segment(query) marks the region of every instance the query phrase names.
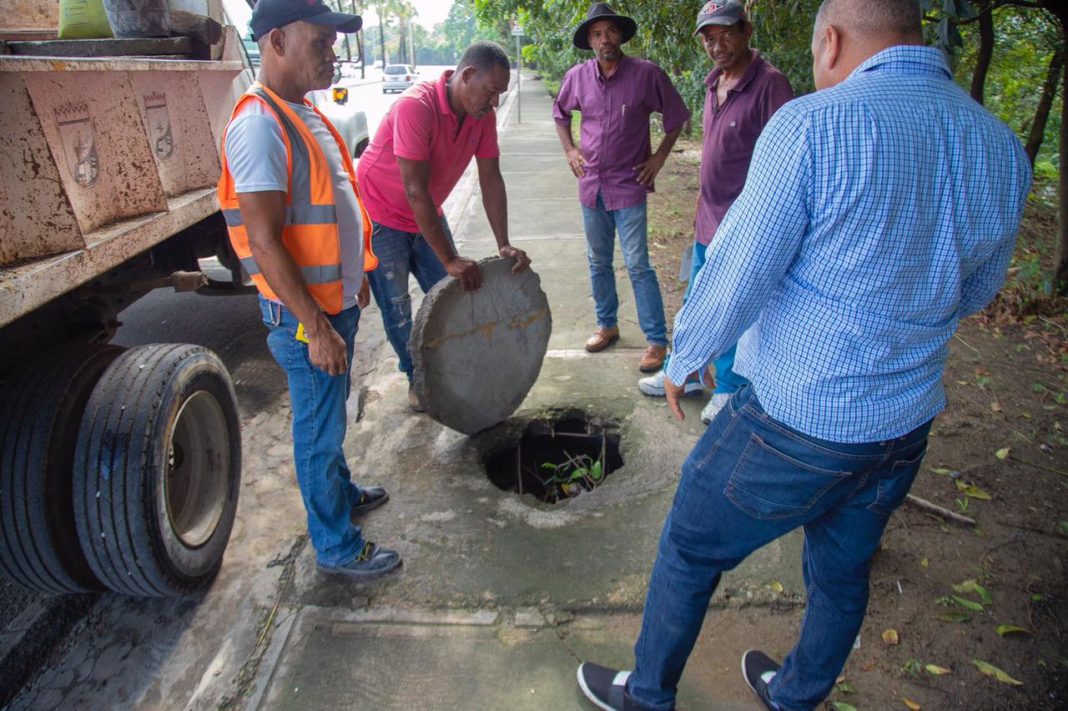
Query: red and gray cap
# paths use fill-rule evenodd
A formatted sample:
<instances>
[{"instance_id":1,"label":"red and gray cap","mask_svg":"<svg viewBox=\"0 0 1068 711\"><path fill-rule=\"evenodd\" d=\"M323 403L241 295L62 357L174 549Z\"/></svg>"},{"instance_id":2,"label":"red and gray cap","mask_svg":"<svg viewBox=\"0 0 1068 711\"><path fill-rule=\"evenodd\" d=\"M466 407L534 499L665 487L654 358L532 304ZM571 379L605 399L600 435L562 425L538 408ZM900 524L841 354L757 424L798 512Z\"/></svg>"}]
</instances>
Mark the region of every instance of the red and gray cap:
<instances>
[{"instance_id":1,"label":"red and gray cap","mask_svg":"<svg viewBox=\"0 0 1068 711\"><path fill-rule=\"evenodd\" d=\"M332 11L322 0L258 0L253 9L249 25L252 33L252 39L256 41L265 36L272 30L299 21L305 21L313 24L331 26L344 33L358 32L362 25L362 18L357 15Z\"/></svg>"},{"instance_id":2,"label":"red and gray cap","mask_svg":"<svg viewBox=\"0 0 1068 711\"><path fill-rule=\"evenodd\" d=\"M711 0L702 7L697 17L695 35L699 33L705 27L710 25L729 26L747 18L744 9L741 3L736 0Z\"/></svg>"}]
</instances>

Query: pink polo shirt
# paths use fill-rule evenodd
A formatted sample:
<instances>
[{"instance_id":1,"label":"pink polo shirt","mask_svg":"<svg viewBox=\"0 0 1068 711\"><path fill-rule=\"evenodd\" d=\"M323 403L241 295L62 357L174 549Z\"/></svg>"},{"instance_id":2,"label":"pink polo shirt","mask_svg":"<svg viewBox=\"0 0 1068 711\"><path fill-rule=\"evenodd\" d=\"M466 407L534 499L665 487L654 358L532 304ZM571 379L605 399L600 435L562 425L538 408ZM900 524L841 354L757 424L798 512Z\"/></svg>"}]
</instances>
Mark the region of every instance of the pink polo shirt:
<instances>
[{"instance_id":1,"label":"pink polo shirt","mask_svg":"<svg viewBox=\"0 0 1068 711\"><path fill-rule=\"evenodd\" d=\"M496 128L496 115L493 111L479 120L467 115L461 124L449 105L445 86L454 70L448 70L435 82L422 82L407 89L392 106L380 125L373 140L360 159L357 168L357 178L364 203L373 222L402 231L415 233L420 232L405 193L397 158L430 162L429 193L440 216L441 206L464 172L472 157L495 158L500 156Z\"/></svg>"}]
</instances>

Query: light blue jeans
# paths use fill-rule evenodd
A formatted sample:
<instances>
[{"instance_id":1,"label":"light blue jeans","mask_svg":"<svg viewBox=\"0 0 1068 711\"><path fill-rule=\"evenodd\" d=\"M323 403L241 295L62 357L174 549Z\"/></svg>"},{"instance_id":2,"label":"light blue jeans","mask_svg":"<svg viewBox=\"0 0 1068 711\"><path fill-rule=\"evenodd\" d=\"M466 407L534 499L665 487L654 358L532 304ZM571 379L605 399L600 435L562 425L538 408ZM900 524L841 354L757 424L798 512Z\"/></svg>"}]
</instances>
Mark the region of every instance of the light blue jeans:
<instances>
[{"instance_id":1,"label":"light blue jeans","mask_svg":"<svg viewBox=\"0 0 1068 711\"><path fill-rule=\"evenodd\" d=\"M405 232L373 222L372 247L379 261L379 267L367 274L373 296L381 312L387 337L399 360L398 368L405 373L410 383L413 376L413 365L409 347L412 324L411 300L408 287L409 275L414 275L424 294L448 274L446 270L422 234ZM449 242L453 243L453 236L443 216L442 225Z\"/></svg>"},{"instance_id":2,"label":"light blue jeans","mask_svg":"<svg viewBox=\"0 0 1068 711\"><path fill-rule=\"evenodd\" d=\"M282 305L259 297L263 321L268 329L267 343L271 354L286 374L291 400L294 459L297 479L306 511L308 530L320 564L333 567L346 564L362 551L364 543L360 528L350 522L351 508L360 500L361 488L352 482L343 447L347 426L346 403L351 383L349 372L360 314L360 307L354 306L328 318L348 347L348 366L344 375L331 376L311 364L306 343L295 340L298 319Z\"/></svg>"},{"instance_id":3,"label":"light blue jeans","mask_svg":"<svg viewBox=\"0 0 1068 711\"><path fill-rule=\"evenodd\" d=\"M679 486L664 526L644 608L642 629L635 648L636 667L627 684L627 694L650 710L663 711L674 708L676 688L722 574L734 568L753 551L801 526L805 532L802 567L808 600L798 639L770 685L771 700L781 708L796 711L814 709L828 695L845 663L864 618L869 592L869 564L892 512L903 503L924 458L930 422L894 440L857 444L840 444L812 438L773 419L762 408L750 384L744 385L716 416L683 465Z\"/></svg>"},{"instance_id":4,"label":"light blue jeans","mask_svg":"<svg viewBox=\"0 0 1068 711\"><path fill-rule=\"evenodd\" d=\"M736 348L736 343L718 357L709 362L714 365L716 383L713 394L731 394L737 391L748 381L733 370ZM696 277L706 261L707 251L707 246L695 241L693 247L693 255L689 279L683 298L683 303L685 303L692 289ZM665 371L670 361L670 353L665 359L664 366Z\"/></svg>"},{"instance_id":5,"label":"light blue jeans","mask_svg":"<svg viewBox=\"0 0 1068 711\"><path fill-rule=\"evenodd\" d=\"M648 344L667 346L664 308L656 274L649 261L647 242L647 209L644 201L639 205L610 211L606 209L599 193L596 209L582 205L592 290L598 326L604 328L615 327L618 321L618 302L613 265L615 237L617 233L634 294L639 322Z\"/></svg>"}]
</instances>

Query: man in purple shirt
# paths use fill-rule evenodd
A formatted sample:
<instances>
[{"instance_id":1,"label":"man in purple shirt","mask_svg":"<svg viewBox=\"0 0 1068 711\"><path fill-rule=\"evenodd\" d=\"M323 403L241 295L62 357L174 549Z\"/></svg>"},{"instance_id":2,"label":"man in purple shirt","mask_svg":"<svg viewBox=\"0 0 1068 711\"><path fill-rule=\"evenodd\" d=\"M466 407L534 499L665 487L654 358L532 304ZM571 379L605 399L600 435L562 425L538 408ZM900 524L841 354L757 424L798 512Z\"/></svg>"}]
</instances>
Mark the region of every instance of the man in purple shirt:
<instances>
[{"instance_id":1,"label":"man in purple shirt","mask_svg":"<svg viewBox=\"0 0 1068 711\"><path fill-rule=\"evenodd\" d=\"M707 91L704 109L704 135L699 196L689 286L705 262L706 250L728 210L743 188L757 138L773 114L795 96L786 77L748 45L753 31L741 4L734 0L707 2L698 13L696 33L715 66L706 79ZM733 371L735 351L733 347L712 361L715 367L714 395L700 414L706 425L746 380ZM639 380L639 389L646 395L664 397L664 375L662 371ZM703 391L701 374L690 375L684 387L685 394L699 394Z\"/></svg>"},{"instance_id":2,"label":"man in purple shirt","mask_svg":"<svg viewBox=\"0 0 1068 711\"><path fill-rule=\"evenodd\" d=\"M616 231L634 292L639 322L648 344L638 367L643 372L655 372L663 366L667 343L664 310L657 278L648 258L646 197L654 188L654 181L690 113L665 72L653 62L625 56L620 46L631 39L638 29L633 19L616 14L606 3L596 3L574 33L573 42L577 48L595 51L595 58L573 67L565 75L553 108L558 133L572 172L578 179L598 329L585 345L587 352L602 351L620 338L617 319L618 301L612 264ZM649 117L652 112L662 113L665 136L655 154L650 150ZM575 146L570 130L573 110L582 112L580 147Z\"/></svg>"}]
</instances>

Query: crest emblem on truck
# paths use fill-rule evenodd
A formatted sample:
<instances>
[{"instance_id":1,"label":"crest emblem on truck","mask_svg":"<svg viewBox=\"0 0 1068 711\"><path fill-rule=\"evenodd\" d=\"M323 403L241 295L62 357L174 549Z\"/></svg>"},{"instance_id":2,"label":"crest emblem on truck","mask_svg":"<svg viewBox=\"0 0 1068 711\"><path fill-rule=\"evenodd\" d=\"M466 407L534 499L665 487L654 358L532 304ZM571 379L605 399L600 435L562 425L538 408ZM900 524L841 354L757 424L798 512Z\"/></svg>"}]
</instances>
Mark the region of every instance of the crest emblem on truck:
<instances>
[{"instance_id":1,"label":"crest emblem on truck","mask_svg":"<svg viewBox=\"0 0 1068 711\"><path fill-rule=\"evenodd\" d=\"M95 141L95 131L87 102L70 102L54 108L54 112L69 170L76 183L84 187L93 186L99 176L99 161Z\"/></svg>"},{"instance_id":2,"label":"crest emblem on truck","mask_svg":"<svg viewBox=\"0 0 1068 711\"><path fill-rule=\"evenodd\" d=\"M166 94L162 92L153 92L143 96L148 135L150 144L158 159L165 160L172 155L174 148L174 141L167 104Z\"/></svg>"}]
</instances>

